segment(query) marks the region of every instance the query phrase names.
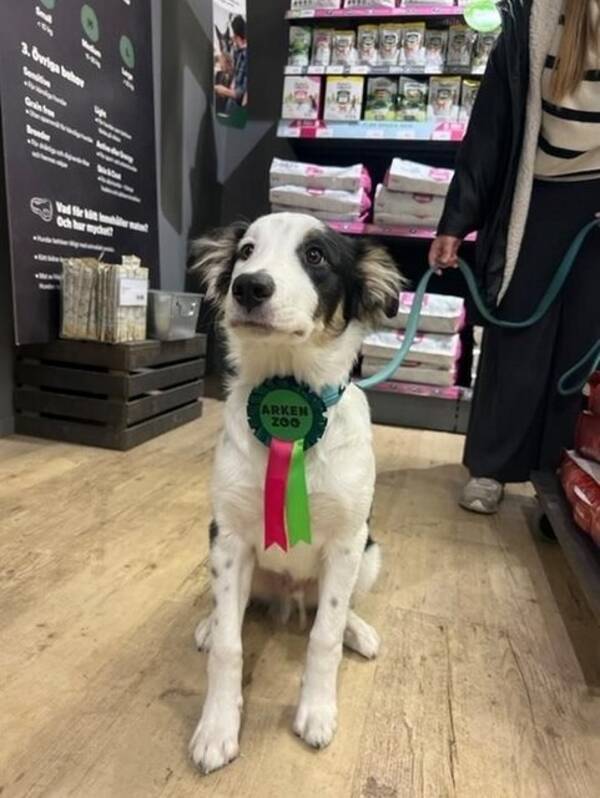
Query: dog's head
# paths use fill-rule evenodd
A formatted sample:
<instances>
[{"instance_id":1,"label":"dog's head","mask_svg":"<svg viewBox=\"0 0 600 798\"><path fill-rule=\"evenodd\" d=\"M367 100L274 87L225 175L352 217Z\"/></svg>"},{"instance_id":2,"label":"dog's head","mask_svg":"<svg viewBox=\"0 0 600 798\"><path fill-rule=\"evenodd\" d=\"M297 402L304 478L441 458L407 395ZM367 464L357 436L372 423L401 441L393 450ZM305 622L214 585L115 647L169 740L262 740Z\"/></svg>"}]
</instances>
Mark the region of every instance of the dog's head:
<instances>
[{"instance_id":1,"label":"dog's head","mask_svg":"<svg viewBox=\"0 0 600 798\"><path fill-rule=\"evenodd\" d=\"M385 315L392 317L397 314L401 276L393 260L385 250L362 239L347 238L331 230L323 223L308 215L292 213L279 213L263 217L251 225L238 224L216 232L196 242L194 248L195 260L192 271L200 275L206 286L208 298L217 304L227 330L238 338L289 344L339 337L352 323L368 329Z\"/></svg>"}]
</instances>

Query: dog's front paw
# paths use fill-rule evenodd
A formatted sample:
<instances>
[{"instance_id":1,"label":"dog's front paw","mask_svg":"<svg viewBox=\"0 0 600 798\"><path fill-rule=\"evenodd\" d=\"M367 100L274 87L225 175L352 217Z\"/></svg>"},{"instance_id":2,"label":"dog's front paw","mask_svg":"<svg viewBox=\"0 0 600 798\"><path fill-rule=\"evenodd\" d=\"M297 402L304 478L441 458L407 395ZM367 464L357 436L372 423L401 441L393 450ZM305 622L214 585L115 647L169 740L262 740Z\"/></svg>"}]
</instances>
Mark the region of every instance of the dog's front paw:
<instances>
[{"instance_id":1,"label":"dog's front paw","mask_svg":"<svg viewBox=\"0 0 600 798\"><path fill-rule=\"evenodd\" d=\"M333 739L337 726L337 708L335 703L313 702L302 699L298 708L294 726L294 732L312 747L319 749L327 747Z\"/></svg>"},{"instance_id":2,"label":"dog's front paw","mask_svg":"<svg viewBox=\"0 0 600 798\"><path fill-rule=\"evenodd\" d=\"M240 711L234 707L219 706L221 707L206 707L190 743L189 750L194 762L206 775L225 766L239 756L239 743Z\"/></svg>"}]
</instances>

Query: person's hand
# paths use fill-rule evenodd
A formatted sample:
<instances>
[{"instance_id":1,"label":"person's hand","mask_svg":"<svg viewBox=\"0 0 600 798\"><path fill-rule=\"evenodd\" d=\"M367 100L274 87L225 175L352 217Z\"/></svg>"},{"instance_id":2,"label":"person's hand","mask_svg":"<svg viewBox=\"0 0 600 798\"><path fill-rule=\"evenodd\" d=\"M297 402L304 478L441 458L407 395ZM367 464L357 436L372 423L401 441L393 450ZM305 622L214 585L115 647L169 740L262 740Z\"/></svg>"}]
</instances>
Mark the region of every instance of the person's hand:
<instances>
[{"instance_id":1,"label":"person's hand","mask_svg":"<svg viewBox=\"0 0 600 798\"><path fill-rule=\"evenodd\" d=\"M429 256L429 263L431 267L437 269L439 273L446 268L458 268L458 251L461 244L461 239L453 236L443 235L438 235L434 241L430 249Z\"/></svg>"},{"instance_id":2,"label":"person's hand","mask_svg":"<svg viewBox=\"0 0 600 798\"><path fill-rule=\"evenodd\" d=\"M215 93L219 96L223 97L227 97L231 96L232 92L230 89L222 85L217 85L214 87Z\"/></svg>"}]
</instances>

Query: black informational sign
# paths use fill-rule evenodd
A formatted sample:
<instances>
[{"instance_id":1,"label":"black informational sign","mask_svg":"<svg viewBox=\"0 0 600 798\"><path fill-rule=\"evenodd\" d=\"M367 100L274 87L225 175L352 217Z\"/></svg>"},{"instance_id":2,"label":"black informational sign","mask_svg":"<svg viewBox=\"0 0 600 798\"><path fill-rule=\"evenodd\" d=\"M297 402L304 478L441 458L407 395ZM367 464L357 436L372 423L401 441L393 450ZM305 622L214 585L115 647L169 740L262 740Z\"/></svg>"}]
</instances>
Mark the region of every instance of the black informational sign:
<instances>
[{"instance_id":1,"label":"black informational sign","mask_svg":"<svg viewBox=\"0 0 600 798\"><path fill-rule=\"evenodd\" d=\"M4 0L0 1L0 92L17 343L41 343L57 337L61 262L66 257L102 257L107 262L120 262L122 255L137 255L150 270L154 286L158 279L158 247L152 54L150 0Z\"/></svg>"}]
</instances>

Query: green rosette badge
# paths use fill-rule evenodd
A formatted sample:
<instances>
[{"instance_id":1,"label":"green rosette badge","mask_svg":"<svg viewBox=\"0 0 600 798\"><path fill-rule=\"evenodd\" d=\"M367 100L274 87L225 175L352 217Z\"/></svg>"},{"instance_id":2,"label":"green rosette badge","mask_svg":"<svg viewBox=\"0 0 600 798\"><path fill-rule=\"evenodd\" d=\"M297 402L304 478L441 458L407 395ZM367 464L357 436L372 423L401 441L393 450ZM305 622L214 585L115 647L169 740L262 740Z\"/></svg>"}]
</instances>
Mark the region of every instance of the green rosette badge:
<instances>
[{"instance_id":1,"label":"green rosette badge","mask_svg":"<svg viewBox=\"0 0 600 798\"><path fill-rule=\"evenodd\" d=\"M299 383L292 378L274 378L261 384L250 395L247 407L248 423L256 438L270 449L264 491L264 532L265 550L278 545L284 552L301 542L310 544L312 540L311 522L305 463L305 452L317 443L323 435L327 425L326 406L322 399L306 385Z\"/></svg>"}]
</instances>

